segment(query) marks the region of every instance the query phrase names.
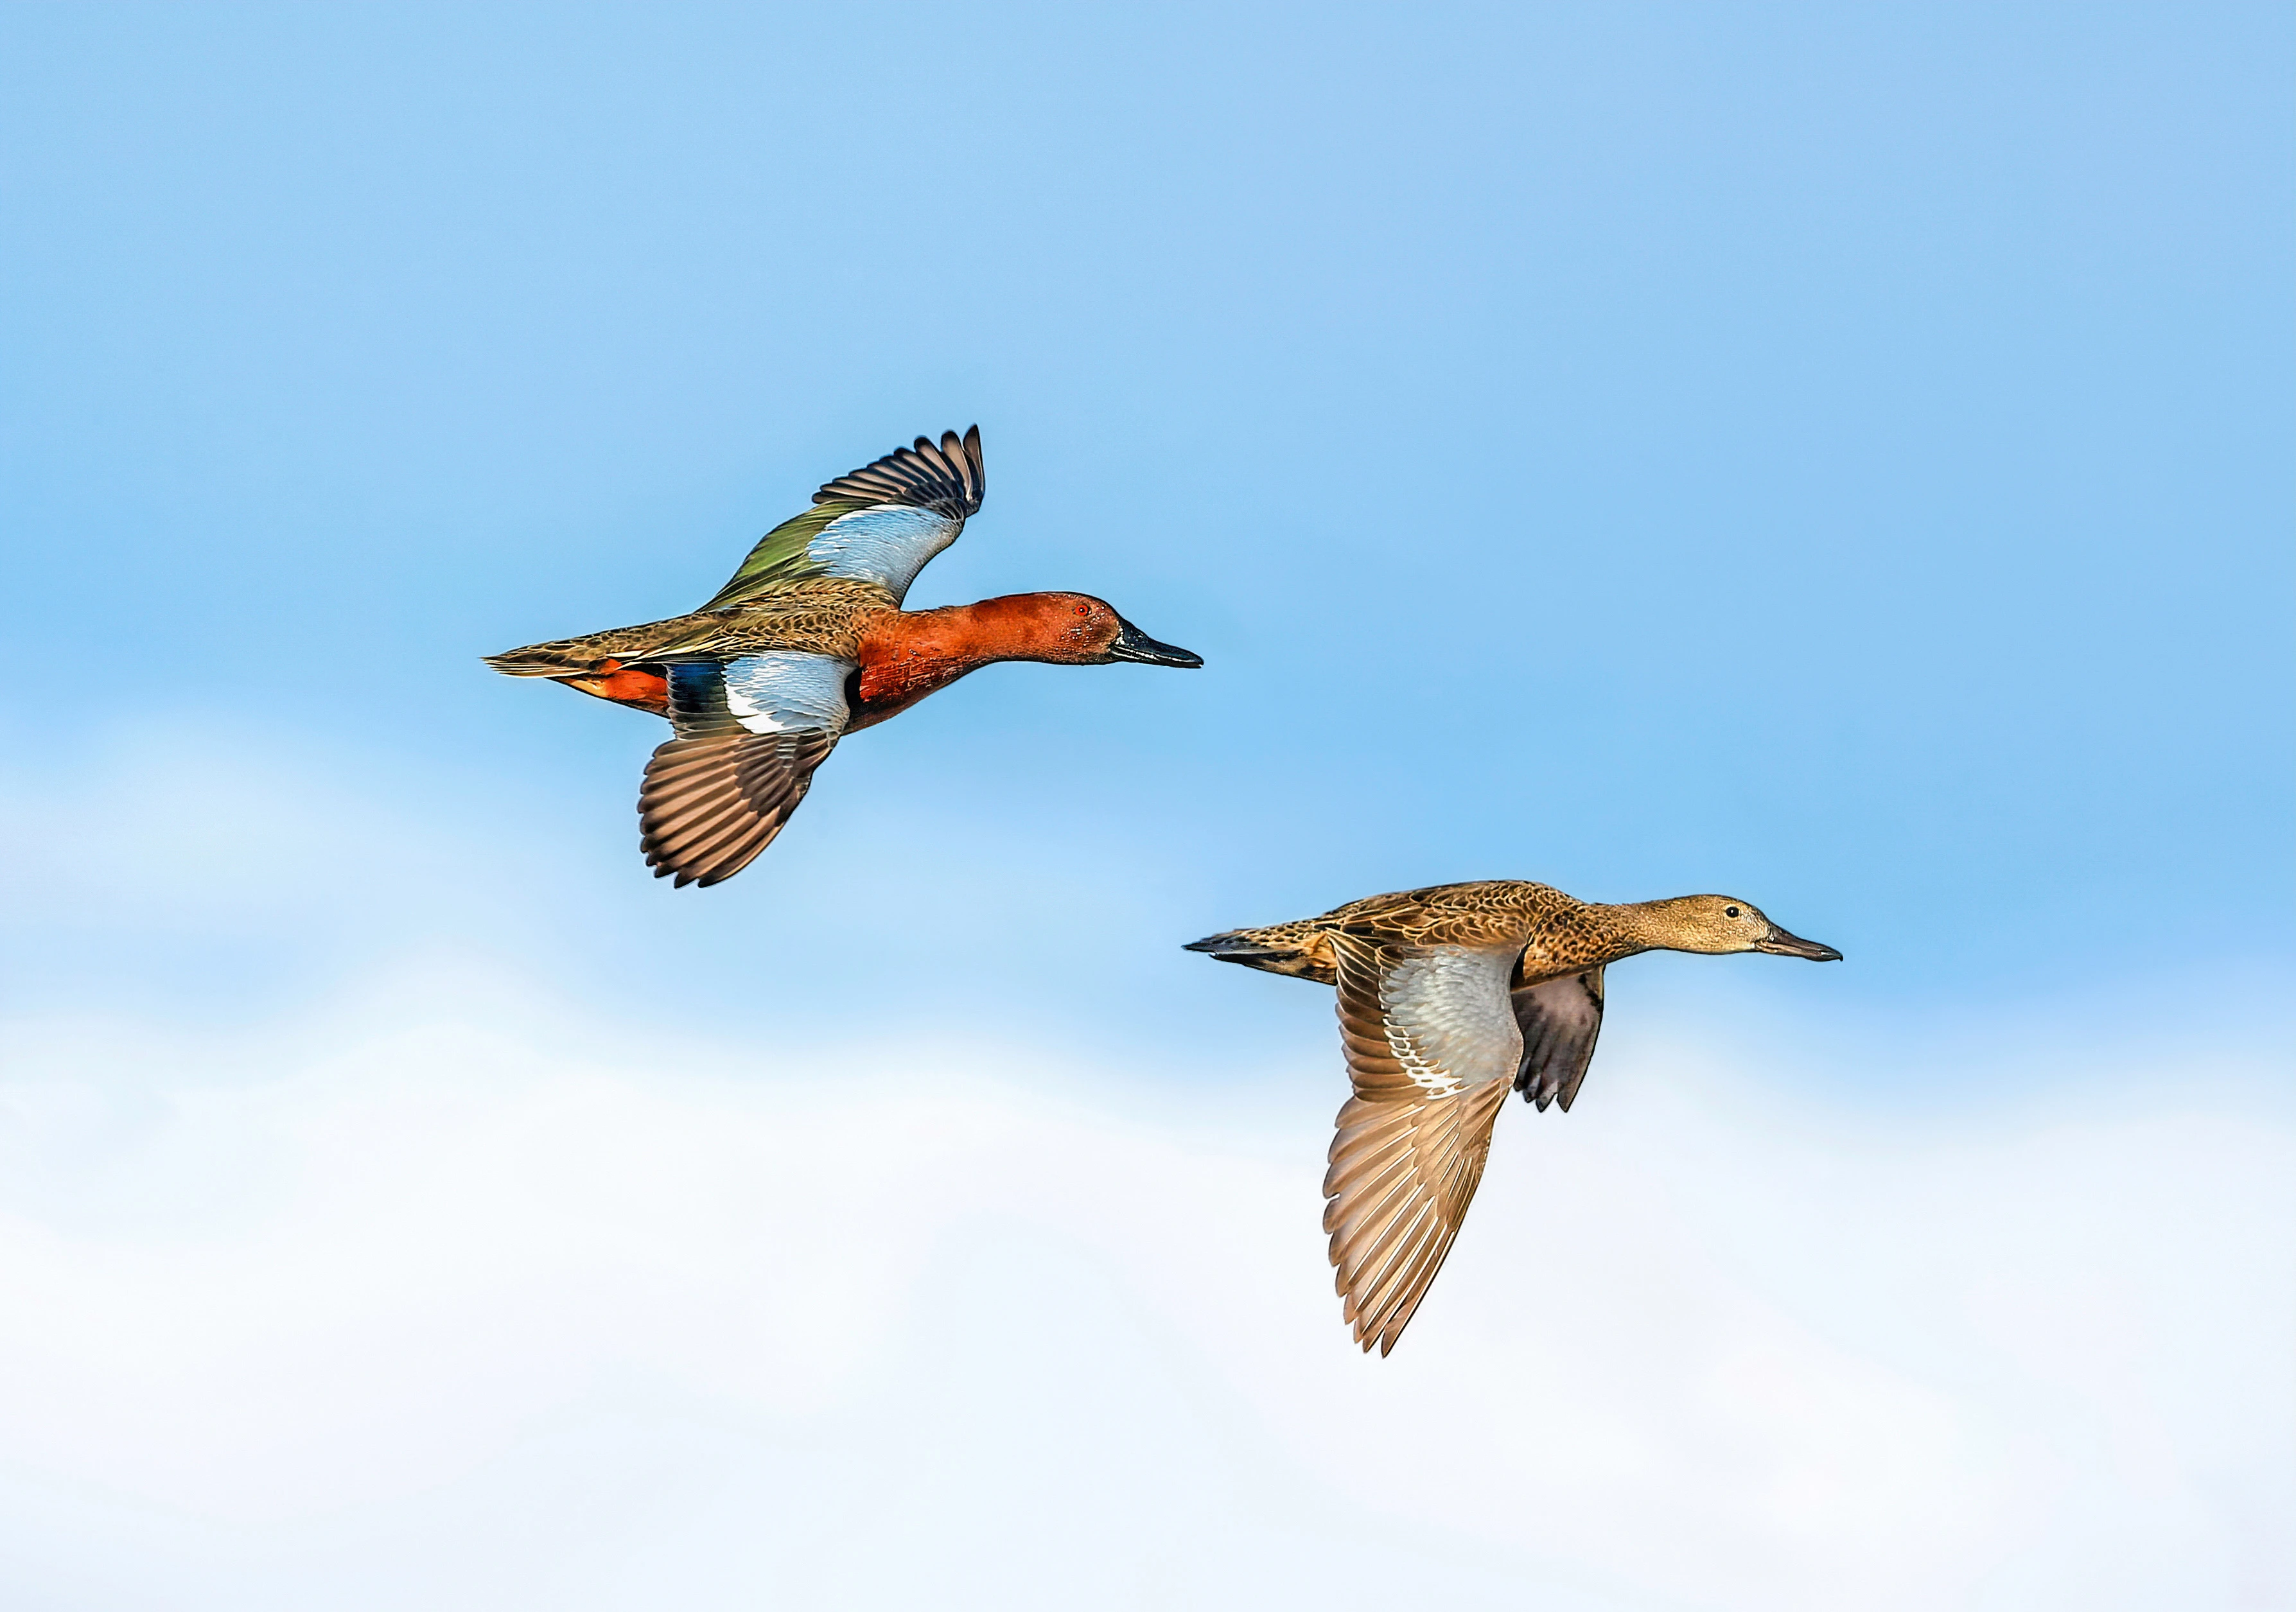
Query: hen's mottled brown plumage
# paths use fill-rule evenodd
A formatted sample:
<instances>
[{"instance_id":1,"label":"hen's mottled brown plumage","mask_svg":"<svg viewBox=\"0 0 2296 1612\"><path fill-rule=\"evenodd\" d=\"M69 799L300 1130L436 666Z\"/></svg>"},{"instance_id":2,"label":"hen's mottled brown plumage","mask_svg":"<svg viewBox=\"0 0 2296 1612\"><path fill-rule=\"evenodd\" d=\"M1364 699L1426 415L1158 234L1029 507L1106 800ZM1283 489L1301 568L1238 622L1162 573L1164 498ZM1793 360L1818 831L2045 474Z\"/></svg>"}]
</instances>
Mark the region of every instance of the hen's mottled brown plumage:
<instances>
[{"instance_id":1,"label":"hen's mottled brown plumage","mask_svg":"<svg viewBox=\"0 0 2296 1612\"><path fill-rule=\"evenodd\" d=\"M1749 904L1714 895L1613 905L1585 903L1542 883L1491 880L1367 896L1313 918L1219 934L1190 945L1220 960L1333 986L1354 1093L1340 1110L1324 1184L1324 1223L1345 1314L1361 1347L1390 1351L1446 1258L1481 1174L1496 1116L1511 1089L1544 1109L1553 1102L1568 1111L1584 1078L1602 1022L1604 967L1639 952L1662 948L1714 953L1763 951L1817 960L1839 959L1834 949L1790 935Z\"/></svg>"}]
</instances>

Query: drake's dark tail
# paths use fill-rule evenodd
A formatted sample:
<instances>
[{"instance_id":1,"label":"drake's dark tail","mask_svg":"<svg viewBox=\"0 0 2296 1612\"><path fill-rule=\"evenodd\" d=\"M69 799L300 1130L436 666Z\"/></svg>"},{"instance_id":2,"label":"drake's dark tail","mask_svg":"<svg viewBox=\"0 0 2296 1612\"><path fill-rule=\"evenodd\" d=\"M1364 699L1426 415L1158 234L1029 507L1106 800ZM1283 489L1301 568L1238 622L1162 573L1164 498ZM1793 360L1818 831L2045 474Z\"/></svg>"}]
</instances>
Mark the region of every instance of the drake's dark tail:
<instances>
[{"instance_id":1,"label":"drake's dark tail","mask_svg":"<svg viewBox=\"0 0 2296 1612\"><path fill-rule=\"evenodd\" d=\"M632 666L612 656L595 653L595 640L570 640L529 646L481 658L490 668L511 676L545 677L590 695L658 716L668 716L668 685L660 666Z\"/></svg>"},{"instance_id":2,"label":"drake's dark tail","mask_svg":"<svg viewBox=\"0 0 2296 1612\"><path fill-rule=\"evenodd\" d=\"M595 670L601 657L586 650L583 640L566 640L528 646L481 658L485 664L496 672L511 676L558 677L583 675Z\"/></svg>"}]
</instances>

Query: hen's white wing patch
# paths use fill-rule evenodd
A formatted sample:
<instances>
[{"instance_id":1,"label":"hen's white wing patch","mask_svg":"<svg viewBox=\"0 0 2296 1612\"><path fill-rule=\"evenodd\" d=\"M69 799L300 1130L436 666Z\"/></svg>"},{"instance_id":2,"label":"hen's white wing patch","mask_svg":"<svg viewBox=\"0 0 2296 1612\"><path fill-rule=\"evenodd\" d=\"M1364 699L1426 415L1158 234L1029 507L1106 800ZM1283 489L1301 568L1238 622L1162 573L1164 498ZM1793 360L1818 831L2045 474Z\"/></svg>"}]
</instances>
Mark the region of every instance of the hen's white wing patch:
<instances>
[{"instance_id":1,"label":"hen's white wing patch","mask_svg":"<svg viewBox=\"0 0 2296 1612\"><path fill-rule=\"evenodd\" d=\"M1387 1040L1404 1073L1430 1095L1449 1095L1495 1078L1513 1079L1521 1055L1521 1034L1509 1005L1507 987L1514 960L1504 948L1443 946L1402 956L1379 976L1379 999Z\"/></svg>"},{"instance_id":2,"label":"hen's white wing patch","mask_svg":"<svg viewBox=\"0 0 2296 1612\"><path fill-rule=\"evenodd\" d=\"M1333 935L1341 1027L1355 1095L1341 1108L1324 1184L1324 1224L1346 1315L1364 1348L1391 1349L1447 1256L1483 1170L1494 1120L1511 1087L1522 1043L1506 994L1516 947L1388 946L1343 932Z\"/></svg>"},{"instance_id":3,"label":"hen's white wing patch","mask_svg":"<svg viewBox=\"0 0 2296 1612\"><path fill-rule=\"evenodd\" d=\"M881 504L850 513L830 523L808 544L808 554L828 576L865 579L880 584L899 602L922 568L957 538L964 522L927 509L900 504Z\"/></svg>"}]
</instances>

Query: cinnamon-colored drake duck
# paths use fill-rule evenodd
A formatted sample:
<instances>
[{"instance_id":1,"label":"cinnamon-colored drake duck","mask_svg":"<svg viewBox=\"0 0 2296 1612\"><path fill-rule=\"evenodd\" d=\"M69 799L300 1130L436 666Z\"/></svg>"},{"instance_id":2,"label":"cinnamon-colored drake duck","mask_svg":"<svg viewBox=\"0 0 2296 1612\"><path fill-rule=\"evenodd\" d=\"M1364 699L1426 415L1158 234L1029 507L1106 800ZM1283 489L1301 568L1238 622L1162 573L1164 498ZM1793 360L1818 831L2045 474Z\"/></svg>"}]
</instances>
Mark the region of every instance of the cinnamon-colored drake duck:
<instances>
[{"instance_id":1,"label":"cinnamon-colored drake duck","mask_svg":"<svg viewBox=\"0 0 2296 1612\"><path fill-rule=\"evenodd\" d=\"M769 844L808 791L813 773L844 734L885 720L979 667L1000 661L1201 667L1200 656L1147 637L1100 599L1070 593L1025 593L914 613L902 609L906 592L924 564L955 541L984 499L985 478L978 427L898 450L821 487L811 509L767 533L722 589L698 610L675 618L529 646L485 659L507 675L548 678L591 695L669 718L676 734L652 753L639 795L643 852L657 875L707 887L734 876Z\"/></svg>"},{"instance_id":2,"label":"cinnamon-colored drake duck","mask_svg":"<svg viewBox=\"0 0 2296 1612\"><path fill-rule=\"evenodd\" d=\"M1625 904L1586 904L1542 883L1496 880L1447 885L1367 897L1311 919L1217 934L1186 946L1222 961L1336 986L1342 1038L1355 1094L1340 1109L1324 1183L1324 1225L1345 1313L1362 1348L1390 1352L1446 1257L1482 1174L1496 1119L1510 1089L1544 1109L1553 1101L1567 1112L1584 1078L1602 1022L1605 966L1644 951L1764 952L1821 961L1840 960L1836 949L1792 935L1744 900L1710 894Z\"/></svg>"}]
</instances>

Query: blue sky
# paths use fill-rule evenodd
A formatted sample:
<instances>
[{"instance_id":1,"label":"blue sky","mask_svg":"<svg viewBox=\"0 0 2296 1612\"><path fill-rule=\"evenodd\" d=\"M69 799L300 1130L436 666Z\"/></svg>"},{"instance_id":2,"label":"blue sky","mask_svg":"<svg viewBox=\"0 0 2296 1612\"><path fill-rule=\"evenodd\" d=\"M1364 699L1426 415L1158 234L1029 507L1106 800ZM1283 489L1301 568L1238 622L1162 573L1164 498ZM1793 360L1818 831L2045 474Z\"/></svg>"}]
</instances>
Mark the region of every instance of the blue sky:
<instances>
[{"instance_id":1,"label":"blue sky","mask_svg":"<svg viewBox=\"0 0 2296 1612\"><path fill-rule=\"evenodd\" d=\"M809 862L848 881L893 874L937 941L1007 914L934 913L935 871L1007 834L1012 861L1058 866L1054 919L1090 930L1111 877L1158 892L1152 910L1109 914L1114 970L1225 1018L1239 985L1157 945L1412 882L1516 872L1613 899L1711 887L1747 895L1853 953L1854 968L1759 984L1814 1001L1953 995L1984 1004L2289 949L2288 543L2290 136L2277 81L2289 32L2271 8L1767 8L1134 14L813 11L20 8L8 122L9 616L21 665L80 666L70 699L17 703L17 746L77 766L119 725L225 724L257 748L337 753L500 842L566 839L533 869L666 944L749 942L710 985L811 964L775 941ZM1202 677L996 670L840 755L784 853L714 898L648 889L624 856L643 722L477 669L478 652L691 607L820 479L915 432L980 420L996 482L987 512L922 582L922 603L1058 585L1090 590L1211 662ZM1040 954L1013 971L995 943L948 960L978 988L1067 1000L1078 982Z\"/></svg>"},{"instance_id":2,"label":"blue sky","mask_svg":"<svg viewBox=\"0 0 2296 1612\"><path fill-rule=\"evenodd\" d=\"M1620 971L1606 1044L1626 1067L1696 1043L1780 1087L1898 1114L2067 1091L2096 1068L2228 1079L2284 1119L2296 760L2290 702L2296 23L2275 5L1595 5L1497 7L22 6L0 11L1 607L19 675L0 729L11 860L0 1005L43 1077L158 1092L269 1071L432 1002L521 1046L725 1042L765 1081L923 1044L970 1067L1106 1065L1177 1101L1337 1078L1324 996L1183 954L1193 937L1424 881L1533 876L1597 900L1728 890L1849 953L1841 967L1658 957ZM731 885L681 893L645 877L631 810L652 723L480 667L483 652L691 609L819 482L925 430L982 425L991 496L911 602L1079 588L1209 661L1202 673L995 667L841 747L785 837Z\"/></svg>"}]
</instances>

